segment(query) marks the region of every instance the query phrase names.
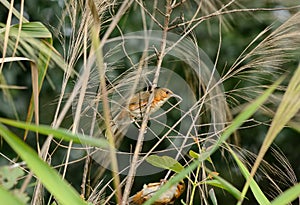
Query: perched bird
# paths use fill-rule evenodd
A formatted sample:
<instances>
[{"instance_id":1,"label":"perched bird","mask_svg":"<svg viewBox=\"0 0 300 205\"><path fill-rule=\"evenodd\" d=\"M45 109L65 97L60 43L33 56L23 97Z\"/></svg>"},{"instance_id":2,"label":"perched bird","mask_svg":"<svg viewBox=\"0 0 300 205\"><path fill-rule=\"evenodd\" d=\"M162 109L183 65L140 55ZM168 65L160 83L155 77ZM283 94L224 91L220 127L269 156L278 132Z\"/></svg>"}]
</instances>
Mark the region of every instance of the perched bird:
<instances>
[{"instance_id":1,"label":"perched bird","mask_svg":"<svg viewBox=\"0 0 300 205\"><path fill-rule=\"evenodd\" d=\"M136 194L129 198L128 204L131 205L140 205L151 198L160 188L165 182L163 179L161 182L154 183L150 183L146 185L144 185L142 190L136 193ZM171 187L158 198L153 204L154 205L165 205L172 204L174 203L176 199L178 199L185 189L185 185L184 181L180 181L179 183Z\"/></svg>"},{"instance_id":2,"label":"perched bird","mask_svg":"<svg viewBox=\"0 0 300 205\"><path fill-rule=\"evenodd\" d=\"M132 99L130 100L128 108L129 108L130 113L131 117L138 118L142 118L146 110L146 107L148 103L149 98L151 94L151 91L144 91L134 95ZM154 91L154 97L152 102L150 106L150 114L151 114L157 111L168 99L174 95L172 91L166 88L155 88Z\"/></svg>"},{"instance_id":3,"label":"perched bird","mask_svg":"<svg viewBox=\"0 0 300 205\"><path fill-rule=\"evenodd\" d=\"M139 126L137 122L144 118L151 92L150 89L146 91L142 91L137 93L132 97L118 114L112 121L112 131L115 137L116 145L118 145L120 140L123 138L119 136L125 134L129 125L133 122L138 126ZM150 115L154 113L167 101L172 97L179 97L170 90L166 88L155 88L154 91L153 99L150 105L150 109L149 114Z\"/></svg>"},{"instance_id":4,"label":"perched bird","mask_svg":"<svg viewBox=\"0 0 300 205\"><path fill-rule=\"evenodd\" d=\"M128 104L119 114L116 119L117 123L119 121L124 121L124 118L128 118L128 117L133 121L137 119L142 119L144 116L147 108L148 102L149 98L150 100L151 91L146 90L148 91L142 91L137 93L129 100ZM150 105L150 115L157 111L168 99L176 95L170 90L166 88L155 88L154 91L154 95L153 100Z\"/></svg>"},{"instance_id":5,"label":"perched bird","mask_svg":"<svg viewBox=\"0 0 300 205\"><path fill-rule=\"evenodd\" d=\"M151 91L149 90L145 91L142 91L135 94L125 105L121 110L114 118L111 125L112 129L113 136L115 140L115 148L119 148L121 144L129 126L133 121L139 126L136 121L143 119L147 108L149 97L150 99ZM154 113L166 102L172 97L180 97L175 95L172 91L166 88L155 88L154 91L153 100L150 105L150 115ZM103 167L107 167L110 162L108 154L108 150L102 150L97 158L97 162L101 164ZM95 179L97 182L103 174L105 170L104 169L100 169Z\"/></svg>"}]
</instances>

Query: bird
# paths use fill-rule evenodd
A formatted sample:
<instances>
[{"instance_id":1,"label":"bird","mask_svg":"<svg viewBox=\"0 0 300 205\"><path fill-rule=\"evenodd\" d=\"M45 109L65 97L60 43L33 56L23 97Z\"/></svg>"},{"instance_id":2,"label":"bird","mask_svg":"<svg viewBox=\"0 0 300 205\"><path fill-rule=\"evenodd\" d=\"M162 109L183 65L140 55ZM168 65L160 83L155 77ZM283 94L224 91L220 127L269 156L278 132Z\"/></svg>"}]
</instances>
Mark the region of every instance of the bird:
<instances>
[{"instance_id":1,"label":"bird","mask_svg":"<svg viewBox=\"0 0 300 205\"><path fill-rule=\"evenodd\" d=\"M145 184L144 185L142 190L138 192L134 195L129 198L128 203L130 205L140 205L147 201L148 200L159 190L161 186L165 184L166 180L161 180L160 182ZM174 204L175 200L178 199L185 189L185 184L183 180L172 186L166 191L164 192L160 196L153 204L154 205L163 205Z\"/></svg>"},{"instance_id":2,"label":"bird","mask_svg":"<svg viewBox=\"0 0 300 205\"><path fill-rule=\"evenodd\" d=\"M125 126L133 122L138 122L136 121L141 120L144 118L150 96L152 92L151 89L147 89L149 90L137 92L138 93L134 94L127 104L115 118L112 123L112 130L115 135L117 130L116 128ZM153 99L150 105L149 115L150 115L154 113L161 108L162 105L172 97L173 97L177 96L170 89L166 88L164 88L156 87L154 90Z\"/></svg>"},{"instance_id":3,"label":"bird","mask_svg":"<svg viewBox=\"0 0 300 205\"><path fill-rule=\"evenodd\" d=\"M113 136L115 141L115 147L117 150L120 146L130 124L134 122L139 127L137 121L141 120L144 118L150 96L153 91L153 99L150 105L149 115L154 113L161 108L165 102L166 102L172 97L180 97L172 92L170 89L157 87L153 89L148 89L144 91L140 91L136 93L131 97L127 103L122 103L126 105L123 105L121 110L114 118L111 123L111 127ZM103 167L107 167L110 162L108 152L108 150L102 150L102 152L97 155L97 162L101 164ZM105 169L99 169L93 183L96 183L104 173ZM104 134L107 135L107 133Z\"/></svg>"},{"instance_id":4,"label":"bird","mask_svg":"<svg viewBox=\"0 0 300 205\"><path fill-rule=\"evenodd\" d=\"M142 118L146 110L146 107L151 94L151 91L144 91L134 95L131 99L128 106L130 113L131 117L138 118ZM155 88L154 91L154 97L152 102L151 103L150 107L150 111L149 115L157 111L170 97L174 96L174 93L170 90L166 88Z\"/></svg>"}]
</instances>

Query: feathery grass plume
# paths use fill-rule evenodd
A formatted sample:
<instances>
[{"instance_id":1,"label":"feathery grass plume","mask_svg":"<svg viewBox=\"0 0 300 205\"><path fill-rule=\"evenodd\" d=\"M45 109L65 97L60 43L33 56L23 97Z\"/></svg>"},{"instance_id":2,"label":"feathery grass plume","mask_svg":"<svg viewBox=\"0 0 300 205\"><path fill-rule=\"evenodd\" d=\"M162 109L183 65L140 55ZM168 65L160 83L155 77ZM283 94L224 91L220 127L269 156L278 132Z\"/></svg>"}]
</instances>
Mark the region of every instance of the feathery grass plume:
<instances>
[{"instance_id":1,"label":"feathery grass plume","mask_svg":"<svg viewBox=\"0 0 300 205\"><path fill-rule=\"evenodd\" d=\"M300 107L300 65L298 67L289 83L281 102L276 112L267 134L259 151L258 156L251 170L251 178L253 177L257 170L267 151L279 133L295 114L299 111ZM247 193L249 178L243 189L243 194ZM242 203L243 199L242 200L238 203Z\"/></svg>"},{"instance_id":2,"label":"feathery grass plume","mask_svg":"<svg viewBox=\"0 0 300 205\"><path fill-rule=\"evenodd\" d=\"M280 149L280 148L276 146L272 146L269 153L268 157L268 161L263 159L255 176L255 180L259 184L268 184L268 186L261 186L262 190L269 199L275 199L279 195L286 189L297 184L297 179L296 174L288 160L285 155ZM232 145L232 148L237 154L239 158L249 170L250 170L254 163L258 155L244 148L237 147ZM233 178L237 176L231 176Z\"/></svg>"},{"instance_id":3,"label":"feathery grass plume","mask_svg":"<svg viewBox=\"0 0 300 205\"><path fill-rule=\"evenodd\" d=\"M272 26L268 27L257 36L246 48L224 76L222 77L224 81L234 78L243 80L244 87L229 91L228 96L232 100L241 98L246 101L246 103L260 94L260 90L271 83L280 76L289 71L285 67L295 56L297 51L299 51L300 38L298 34L300 30L300 13L298 12L280 26L271 32ZM275 104L279 104L274 95ZM264 107L267 112L270 112L268 108ZM247 95L242 94L247 92ZM255 47L252 50L251 47Z\"/></svg>"},{"instance_id":4,"label":"feathery grass plume","mask_svg":"<svg viewBox=\"0 0 300 205\"><path fill-rule=\"evenodd\" d=\"M268 82L285 72L284 65L289 62L299 49L300 38L299 34L300 28L300 13L298 12L276 29L272 33L268 35L249 52L242 55L231 68L227 74L229 79L239 73L243 74L244 73L253 73L254 78L249 79L258 85L256 89L262 86L261 82L267 81ZM283 125L285 125L288 121L284 121L281 119L289 119L296 114L295 110L299 109L297 103L297 87L293 86L295 90L290 90L291 85L289 85L285 94L279 106L282 115L276 113L271 125L272 130L277 130L277 132L281 130ZM258 157L262 157L277 134L271 134L267 136L261 152ZM255 92L259 93L259 90L255 89L255 87L250 87L254 91L247 90L247 94L255 94ZM257 160L251 174L254 174L258 166L259 160ZM267 32L271 28L268 28L260 34L252 43ZM290 101L289 108L282 112L283 105L287 105ZM239 65L247 59L251 60L247 63L239 67ZM276 112L267 108L264 111L271 113ZM297 84L297 82L292 80L290 83ZM248 182L244 188L244 195L247 186ZM294 80L297 75L298 71L293 77ZM281 98L278 99L277 104L280 102ZM275 126L273 123L279 123ZM289 92L290 98L287 97ZM260 73L256 72L258 71L263 71ZM247 80L247 77L242 78ZM273 139L268 141L268 138ZM246 101L251 99L247 98ZM276 97L272 98L276 100Z\"/></svg>"}]
</instances>

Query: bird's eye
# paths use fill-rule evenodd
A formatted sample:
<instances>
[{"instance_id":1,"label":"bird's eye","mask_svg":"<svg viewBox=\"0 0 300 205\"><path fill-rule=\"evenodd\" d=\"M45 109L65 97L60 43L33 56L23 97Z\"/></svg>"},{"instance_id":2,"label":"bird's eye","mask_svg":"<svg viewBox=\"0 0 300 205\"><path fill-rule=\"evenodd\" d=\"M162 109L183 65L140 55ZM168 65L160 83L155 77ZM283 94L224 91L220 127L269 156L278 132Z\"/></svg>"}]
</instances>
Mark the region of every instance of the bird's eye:
<instances>
[{"instance_id":1,"label":"bird's eye","mask_svg":"<svg viewBox=\"0 0 300 205\"><path fill-rule=\"evenodd\" d=\"M170 94L170 92L168 91L166 91L166 94Z\"/></svg>"}]
</instances>

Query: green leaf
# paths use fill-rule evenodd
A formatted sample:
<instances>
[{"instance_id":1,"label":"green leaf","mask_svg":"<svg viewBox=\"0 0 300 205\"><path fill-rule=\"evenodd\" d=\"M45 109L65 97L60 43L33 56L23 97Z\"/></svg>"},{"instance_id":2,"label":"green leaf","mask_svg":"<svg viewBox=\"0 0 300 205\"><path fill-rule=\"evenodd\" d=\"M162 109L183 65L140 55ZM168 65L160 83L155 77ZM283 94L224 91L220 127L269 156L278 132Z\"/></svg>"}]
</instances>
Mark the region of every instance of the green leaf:
<instances>
[{"instance_id":1,"label":"green leaf","mask_svg":"<svg viewBox=\"0 0 300 205\"><path fill-rule=\"evenodd\" d=\"M211 200L213 204L213 205L217 205L218 204L217 199L215 193L213 189L210 189L209 191L209 195Z\"/></svg>"},{"instance_id":2,"label":"green leaf","mask_svg":"<svg viewBox=\"0 0 300 205\"><path fill-rule=\"evenodd\" d=\"M5 205L23 205L26 203L23 203L15 196L4 188L5 187L0 186L0 199L3 203L5 200Z\"/></svg>"},{"instance_id":3,"label":"green leaf","mask_svg":"<svg viewBox=\"0 0 300 205\"><path fill-rule=\"evenodd\" d=\"M24 171L22 170L18 167L15 167L3 166L1 167L0 168L0 185L7 189L8 190L12 188L13 186L17 184L17 179L22 176L24 175Z\"/></svg>"},{"instance_id":4,"label":"green leaf","mask_svg":"<svg viewBox=\"0 0 300 205\"><path fill-rule=\"evenodd\" d=\"M259 204L263 205L267 205L271 203L270 202L264 194L258 185L253 178L252 178L250 182L250 187L252 192ZM231 154L239 167L239 168L243 175L246 180L249 179L250 175L249 171L247 169L237 156L228 145L227 147Z\"/></svg>"},{"instance_id":5,"label":"green leaf","mask_svg":"<svg viewBox=\"0 0 300 205\"><path fill-rule=\"evenodd\" d=\"M53 127L45 125L38 125L12 120L1 118L0 117L0 122L9 125L19 128L29 130L40 133L46 135L53 135L55 138L64 140L65 141L72 141L75 143L83 144L98 147L106 148L109 146L107 140L103 139L98 139L83 135L79 134L73 134L68 131L68 130L60 128L58 129L54 129Z\"/></svg>"},{"instance_id":6,"label":"green leaf","mask_svg":"<svg viewBox=\"0 0 300 205\"><path fill-rule=\"evenodd\" d=\"M52 38L52 34L49 31L41 22L29 22L27 23L23 23L21 27L21 32L20 36L24 37L37 38ZM10 28L10 36L17 36L18 34L19 24L15 24L17 25L12 25ZM1 28L3 29L0 29L0 34L5 32L5 28Z\"/></svg>"},{"instance_id":7,"label":"green leaf","mask_svg":"<svg viewBox=\"0 0 300 205\"><path fill-rule=\"evenodd\" d=\"M222 186L224 185L217 180L206 180L205 183L206 184L216 187L223 189L225 189L225 186Z\"/></svg>"},{"instance_id":8,"label":"green leaf","mask_svg":"<svg viewBox=\"0 0 300 205\"><path fill-rule=\"evenodd\" d=\"M297 184L285 191L272 201L271 205L277 205L288 204L290 203L300 196L300 183Z\"/></svg>"},{"instance_id":9,"label":"green leaf","mask_svg":"<svg viewBox=\"0 0 300 205\"><path fill-rule=\"evenodd\" d=\"M0 123L0 134L5 140L13 149L17 153L19 154L22 159L26 162L28 167L32 170L35 175L43 184L51 194L53 194L58 201L63 204L75 204L82 205L86 204L73 187L64 180L61 177L58 173L39 157L35 151L27 145L20 139L16 135L11 132L4 126Z\"/></svg>"},{"instance_id":10,"label":"green leaf","mask_svg":"<svg viewBox=\"0 0 300 205\"><path fill-rule=\"evenodd\" d=\"M199 158L200 155L192 150L189 150L189 154L192 158L196 159Z\"/></svg>"},{"instance_id":11,"label":"green leaf","mask_svg":"<svg viewBox=\"0 0 300 205\"><path fill-rule=\"evenodd\" d=\"M197 153L192 150L191 151L190 149L189 154L192 158L198 159L201 155L202 154ZM213 164L211 157L207 157L206 160L211 164Z\"/></svg>"},{"instance_id":12,"label":"green leaf","mask_svg":"<svg viewBox=\"0 0 300 205\"><path fill-rule=\"evenodd\" d=\"M35 119L38 125L38 103L38 95L40 91L42 86L49 66L50 58L55 59L59 59L55 50L52 46L53 41L51 32L40 22L27 22L29 23L18 24L11 26L8 28L2 24L4 28L0 29L0 40L4 37L4 45L7 45L11 47L16 47L19 54L17 55L22 55L23 60L27 58L30 62L32 73L32 80L33 94L31 98L31 102L29 104L27 118L26 122L31 122L33 115L34 108L36 114ZM6 96L12 98L9 90L5 90ZM14 111L16 109L13 102L9 104ZM6 38L5 34L8 30L10 38ZM0 80L6 85L4 77ZM18 114L15 112L16 119L18 119ZM25 131L25 139L27 133ZM4 57L7 54L3 53ZM17 41L19 44L15 45ZM63 65L62 63L57 65ZM21 26L21 29L18 28ZM32 105L35 104L35 107Z\"/></svg>"},{"instance_id":13,"label":"green leaf","mask_svg":"<svg viewBox=\"0 0 300 205\"><path fill-rule=\"evenodd\" d=\"M213 186L221 188L227 191L233 196L237 199L239 200L241 197L241 192L231 184L221 177L216 175L214 175L212 176L216 179L214 180L209 180L205 181L205 183Z\"/></svg>"},{"instance_id":14,"label":"green leaf","mask_svg":"<svg viewBox=\"0 0 300 205\"><path fill-rule=\"evenodd\" d=\"M146 160L147 162L156 167L162 168L164 169L168 169L173 171L177 173L178 173L184 169L184 168L179 162L172 158L168 156L162 156L152 155L146 158Z\"/></svg>"}]
</instances>

